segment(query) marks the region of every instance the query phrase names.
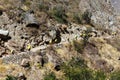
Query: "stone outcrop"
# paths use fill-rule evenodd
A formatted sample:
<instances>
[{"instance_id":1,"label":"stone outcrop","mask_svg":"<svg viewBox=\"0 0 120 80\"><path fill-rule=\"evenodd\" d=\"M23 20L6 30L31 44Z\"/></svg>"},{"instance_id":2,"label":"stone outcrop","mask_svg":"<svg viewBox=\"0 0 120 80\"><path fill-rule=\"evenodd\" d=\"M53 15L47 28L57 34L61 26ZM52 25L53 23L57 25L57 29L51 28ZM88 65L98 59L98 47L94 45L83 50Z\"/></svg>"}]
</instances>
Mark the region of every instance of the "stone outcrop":
<instances>
[{"instance_id":1,"label":"stone outcrop","mask_svg":"<svg viewBox=\"0 0 120 80\"><path fill-rule=\"evenodd\" d=\"M62 73L62 70L60 70L60 65L68 62L73 59L77 57L81 59L81 57L86 61L86 65L91 69L102 70L103 72L110 73L119 69L120 69L119 65L120 55L120 47L119 41L120 41L119 37L120 31L120 22L119 24L120 19L119 15L116 10L118 10L113 1L114 0L57 0L40 0L42 1L36 0L34 2L31 0L8 0L7 6L4 0L0 0L0 76L5 77L11 73L11 75L15 75L18 79L39 80L43 80L43 76L47 73L52 71L57 73L56 74Z\"/></svg>"}]
</instances>

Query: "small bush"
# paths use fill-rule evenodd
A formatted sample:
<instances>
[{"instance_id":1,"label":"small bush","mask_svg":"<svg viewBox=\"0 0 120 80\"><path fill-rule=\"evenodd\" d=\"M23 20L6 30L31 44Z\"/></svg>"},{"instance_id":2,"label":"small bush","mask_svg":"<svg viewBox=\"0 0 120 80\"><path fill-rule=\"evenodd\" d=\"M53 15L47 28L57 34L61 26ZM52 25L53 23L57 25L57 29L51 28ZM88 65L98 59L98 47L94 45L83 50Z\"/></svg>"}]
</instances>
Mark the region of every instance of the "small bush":
<instances>
[{"instance_id":1,"label":"small bush","mask_svg":"<svg viewBox=\"0 0 120 80\"><path fill-rule=\"evenodd\" d=\"M65 74L66 79L64 80L93 80L93 76L92 77L91 71L86 68L74 67L65 67L68 68L64 71L65 73ZM91 77L92 79L90 79Z\"/></svg>"},{"instance_id":2,"label":"small bush","mask_svg":"<svg viewBox=\"0 0 120 80\"><path fill-rule=\"evenodd\" d=\"M106 76L107 77L105 73L101 71L96 71L94 72L93 70L93 74L94 78L93 80L106 80Z\"/></svg>"},{"instance_id":3,"label":"small bush","mask_svg":"<svg viewBox=\"0 0 120 80\"><path fill-rule=\"evenodd\" d=\"M106 80L106 76L103 72L99 71L94 71L90 69L85 65L85 61L79 58L76 58L72 59L69 63L62 65L61 69L64 71L65 75L65 79L63 80Z\"/></svg>"},{"instance_id":4,"label":"small bush","mask_svg":"<svg viewBox=\"0 0 120 80\"><path fill-rule=\"evenodd\" d=\"M81 17L81 15L77 13L76 12L73 16L74 23L75 22L79 24L83 23L82 22Z\"/></svg>"},{"instance_id":5,"label":"small bush","mask_svg":"<svg viewBox=\"0 0 120 80\"><path fill-rule=\"evenodd\" d=\"M115 72L111 74L110 80L120 80L120 71L116 72Z\"/></svg>"},{"instance_id":6,"label":"small bush","mask_svg":"<svg viewBox=\"0 0 120 80\"><path fill-rule=\"evenodd\" d=\"M76 58L72 58L72 60L67 64L70 66L79 67L83 68L87 68L87 66L85 60L80 57L74 57Z\"/></svg>"},{"instance_id":7,"label":"small bush","mask_svg":"<svg viewBox=\"0 0 120 80\"><path fill-rule=\"evenodd\" d=\"M82 53L82 52L84 48L84 42L83 41L79 42L77 41L73 41L73 45L76 51L80 53Z\"/></svg>"},{"instance_id":8,"label":"small bush","mask_svg":"<svg viewBox=\"0 0 120 80\"><path fill-rule=\"evenodd\" d=\"M56 77L54 73L52 72L50 73L44 77L44 80L56 80Z\"/></svg>"},{"instance_id":9,"label":"small bush","mask_svg":"<svg viewBox=\"0 0 120 80\"><path fill-rule=\"evenodd\" d=\"M48 4L43 2L42 0L39 4L39 10L42 11L46 12L50 9L49 8Z\"/></svg>"},{"instance_id":10,"label":"small bush","mask_svg":"<svg viewBox=\"0 0 120 80\"><path fill-rule=\"evenodd\" d=\"M73 13L73 22L80 24L91 24L91 18L92 14L88 11L85 11L82 15L81 12L79 12Z\"/></svg>"},{"instance_id":11,"label":"small bush","mask_svg":"<svg viewBox=\"0 0 120 80\"><path fill-rule=\"evenodd\" d=\"M92 71L90 71L85 67L88 67L84 64L84 60L77 58L73 58L68 64L64 64L62 67L63 72L64 71L66 79L64 80L90 80L91 76L92 78L91 72Z\"/></svg>"},{"instance_id":12,"label":"small bush","mask_svg":"<svg viewBox=\"0 0 120 80\"><path fill-rule=\"evenodd\" d=\"M59 5L55 7L49 12L49 13L51 17L52 17L57 21L60 23L67 23L67 16L66 16L64 7L63 7Z\"/></svg>"},{"instance_id":13,"label":"small bush","mask_svg":"<svg viewBox=\"0 0 120 80\"><path fill-rule=\"evenodd\" d=\"M11 75L8 75L6 79L7 80L17 80L17 78Z\"/></svg>"},{"instance_id":14,"label":"small bush","mask_svg":"<svg viewBox=\"0 0 120 80\"><path fill-rule=\"evenodd\" d=\"M71 68L67 68L69 69L68 73L65 74L66 78L66 80L93 80L93 75L92 77L91 71L87 70L88 69L83 69L75 68L69 67Z\"/></svg>"},{"instance_id":15,"label":"small bush","mask_svg":"<svg viewBox=\"0 0 120 80\"><path fill-rule=\"evenodd\" d=\"M84 14L82 16L82 20L85 20L85 23L90 24L91 20L91 18L92 14L88 11L84 12Z\"/></svg>"}]
</instances>

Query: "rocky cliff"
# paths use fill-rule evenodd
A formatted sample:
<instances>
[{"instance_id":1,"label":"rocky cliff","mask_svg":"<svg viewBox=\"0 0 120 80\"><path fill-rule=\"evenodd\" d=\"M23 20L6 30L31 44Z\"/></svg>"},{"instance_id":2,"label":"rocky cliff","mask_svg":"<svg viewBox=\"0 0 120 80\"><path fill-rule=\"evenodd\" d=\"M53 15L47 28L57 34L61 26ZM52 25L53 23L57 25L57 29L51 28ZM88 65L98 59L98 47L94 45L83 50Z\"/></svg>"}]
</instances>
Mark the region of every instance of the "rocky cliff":
<instances>
[{"instance_id":1,"label":"rocky cliff","mask_svg":"<svg viewBox=\"0 0 120 80\"><path fill-rule=\"evenodd\" d=\"M118 6L113 5L116 3L112 0L56 0L0 0L0 79L3 80L107 80L105 79L112 80L119 80L119 76L115 76L120 74L114 72L119 71L120 67L120 61L119 63L120 57L120 35L119 37L120 31L120 25L119 23L120 19ZM114 1L119 2L118 0Z\"/></svg>"}]
</instances>

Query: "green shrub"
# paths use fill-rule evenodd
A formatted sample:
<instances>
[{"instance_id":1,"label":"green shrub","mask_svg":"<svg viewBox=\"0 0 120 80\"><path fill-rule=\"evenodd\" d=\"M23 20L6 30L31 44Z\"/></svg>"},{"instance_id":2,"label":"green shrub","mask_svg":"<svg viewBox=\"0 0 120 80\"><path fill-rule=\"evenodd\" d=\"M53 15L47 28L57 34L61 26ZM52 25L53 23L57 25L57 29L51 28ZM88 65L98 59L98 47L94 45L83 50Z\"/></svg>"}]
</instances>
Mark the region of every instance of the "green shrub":
<instances>
[{"instance_id":1,"label":"green shrub","mask_svg":"<svg viewBox=\"0 0 120 80\"><path fill-rule=\"evenodd\" d=\"M116 72L115 72L111 74L110 80L120 80L120 71Z\"/></svg>"},{"instance_id":2,"label":"green shrub","mask_svg":"<svg viewBox=\"0 0 120 80\"><path fill-rule=\"evenodd\" d=\"M43 2L44 1L40 1L39 6L39 10L42 11L46 12L50 9L49 8L48 4Z\"/></svg>"},{"instance_id":3,"label":"green shrub","mask_svg":"<svg viewBox=\"0 0 120 80\"><path fill-rule=\"evenodd\" d=\"M106 76L103 72L99 71L94 71L90 69L85 65L85 61L83 59L79 58L73 58L70 62L63 65L62 65L61 69L64 71L65 75L65 79L63 80L106 80Z\"/></svg>"},{"instance_id":4,"label":"green shrub","mask_svg":"<svg viewBox=\"0 0 120 80\"><path fill-rule=\"evenodd\" d=\"M51 10L50 11L49 13L51 17L52 17L57 21L60 23L67 23L67 18L66 20L67 17L65 13L65 11L64 7L63 7L59 5L55 7Z\"/></svg>"},{"instance_id":5,"label":"green shrub","mask_svg":"<svg viewBox=\"0 0 120 80\"><path fill-rule=\"evenodd\" d=\"M92 14L88 11L85 11L83 15L82 16L82 20L86 20L84 21L88 24L90 24L91 20L91 18Z\"/></svg>"},{"instance_id":6,"label":"green shrub","mask_svg":"<svg viewBox=\"0 0 120 80\"><path fill-rule=\"evenodd\" d=\"M65 72L66 74L65 73L66 79L67 80L93 80L93 77L90 70L82 68L80 69L81 68L69 67L66 69L69 70Z\"/></svg>"},{"instance_id":7,"label":"green shrub","mask_svg":"<svg viewBox=\"0 0 120 80\"><path fill-rule=\"evenodd\" d=\"M44 80L56 80L56 77L54 73L52 72L50 73L44 77Z\"/></svg>"},{"instance_id":8,"label":"green shrub","mask_svg":"<svg viewBox=\"0 0 120 80\"><path fill-rule=\"evenodd\" d=\"M11 75L7 75L7 76L6 80L17 80L17 78Z\"/></svg>"},{"instance_id":9,"label":"green shrub","mask_svg":"<svg viewBox=\"0 0 120 80\"><path fill-rule=\"evenodd\" d=\"M80 53L83 51L84 47L84 42L83 41L79 42L77 41L73 41L73 45L76 51Z\"/></svg>"},{"instance_id":10,"label":"green shrub","mask_svg":"<svg viewBox=\"0 0 120 80\"><path fill-rule=\"evenodd\" d=\"M105 73L101 71L96 71L94 72L93 70L93 74L94 78L93 80L106 80L106 76L107 77Z\"/></svg>"},{"instance_id":11,"label":"green shrub","mask_svg":"<svg viewBox=\"0 0 120 80\"><path fill-rule=\"evenodd\" d=\"M79 12L73 13L73 22L80 24L91 24L91 18L92 14L88 11L85 11L82 15L81 12Z\"/></svg>"},{"instance_id":12,"label":"green shrub","mask_svg":"<svg viewBox=\"0 0 120 80\"><path fill-rule=\"evenodd\" d=\"M77 22L75 23L81 24L82 23L81 16L80 14L76 13L74 13L73 18L74 22Z\"/></svg>"},{"instance_id":13,"label":"green shrub","mask_svg":"<svg viewBox=\"0 0 120 80\"><path fill-rule=\"evenodd\" d=\"M64 71L66 79L64 80L88 80L91 76L92 78L91 72L92 71L90 71L86 68L87 66L85 64L83 59L77 58L73 58L69 63L62 65L61 69Z\"/></svg>"},{"instance_id":14,"label":"green shrub","mask_svg":"<svg viewBox=\"0 0 120 80\"><path fill-rule=\"evenodd\" d=\"M71 66L74 67L72 66L76 67L87 68L86 62L84 61L85 60L80 57L74 57L76 58L72 58L72 59L68 64L68 66Z\"/></svg>"}]
</instances>

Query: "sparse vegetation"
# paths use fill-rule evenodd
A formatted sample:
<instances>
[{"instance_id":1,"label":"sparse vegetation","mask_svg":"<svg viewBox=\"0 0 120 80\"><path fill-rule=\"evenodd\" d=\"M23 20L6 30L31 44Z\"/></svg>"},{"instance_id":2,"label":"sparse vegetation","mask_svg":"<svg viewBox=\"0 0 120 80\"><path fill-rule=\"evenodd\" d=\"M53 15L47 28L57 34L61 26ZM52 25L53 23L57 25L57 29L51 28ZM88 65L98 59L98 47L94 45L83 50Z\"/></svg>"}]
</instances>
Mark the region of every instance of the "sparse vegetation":
<instances>
[{"instance_id":1,"label":"sparse vegetation","mask_svg":"<svg viewBox=\"0 0 120 80\"><path fill-rule=\"evenodd\" d=\"M93 80L106 80L107 77L105 73L101 71L92 71L94 77Z\"/></svg>"},{"instance_id":2,"label":"sparse vegetation","mask_svg":"<svg viewBox=\"0 0 120 80\"><path fill-rule=\"evenodd\" d=\"M54 73L52 72L50 73L44 77L44 80L56 80L56 77Z\"/></svg>"},{"instance_id":3,"label":"sparse vegetation","mask_svg":"<svg viewBox=\"0 0 120 80\"><path fill-rule=\"evenodd\" d=\"M81 14L77 13L74 13L73 19L74 21L75 22L79 24L83 23L82 22L81 18Z\"/></svg>"},{"instance_id":4,"label":"sparse vegetation","mask_svg":"<svg viewBox=\"0 0 120 80\"><path fill-rule=\"evenodd\" d=\"M120 80L120 71L119 71L112 73L110 79L111 80Z\"/></svg>"},{"instance_id":5,"label":"sparse vegetation","mask_svg":"<svg viewBox=\"0 0 120 80\"><path fill-rule=\"evenodd\" d=\"M76 51L80 53L82 52L84 48L84 44L82 40L80 42L76 41L73 41L73 45Z\"/></svg>"},{"instance_id":6,"label":"sparse vegetation","mask_svg":"<svg viewBox=\"0 0 120 80\"><path fill-rule=\"evenodd\" d=\"M84 46L88 43L88 40L91 36L90 32L91 33L92 32L91 28L87 28L87 30L83 31L82 35L80 36L83 38L83 42Z\"/></svg>"},{"instance_id":7,"label":"sparse vegetation","mask_svg":"<svg viewBox=\"0 0 120 80\"><path fill-rule=\"evenodd\" d=\"M11 75L7 75L7 76L6 80L17 80L17 78Z\"/></svg>"},{"instance_id":8,"label":"sparse vegetation","mask_svg":"<svg viewBox=\"0 0 120 80\"><path fill-rule=\"evenodd\" d=\"M31 4L31 1L29 0L23 0L23 3L28 6L32 5Z\"/></svg>"},{"instance_id":9,"label":"sparse vegetation","mask_svg":"<svg viewBox=\"0 0 120 80\"><path fill-rule=\"evenodd\" d=\"M101 71L94 71L88 68L86 64L85 66L85 61L79 58L75 58L71 60L68 64L64 64L62 67L63 70L65 74L65 80L105 80L106 79L106 75Z\"/></svg>"},{"instance_id":10,"label":"sparse vegetation","mask_svg":"<svg viewBox=\"0 0 120 80\"><path fill-rule=\"evenodd\" d=\"M80 53L84 50L84 48L87 44L88 43L88 39L91 37L90 33L92 32L91 28L86 29L88 30L83 31L83 34L82 32L81 37L84 39L80 41L79 42L74 40L73 43L73 45L76 51Z\"/></svg>"},{"instance_id":11,"label":"sparse vegetation","mask_svg":"<svg viewBox=\"0 0 120 80\"><path fill-rule=\"evenodd\" d=\"M65 14L65 10L63 6L59 5L55 7L49 12L49 15L54 18L57 22L62 23L67 23L67 15Z\"/></svg>"},{"instance_id":12,"label":"sparse vegetation","mask_svg":"<svg viewBox=\"0 0 120 80\"><path fill-rule=\"evenodd\" d=\"M49 10L49 6L42 1L40 1L39 6L39 10L42 11L47 12Z\"/></svg>"},{"instance_id":13,"label":"sparse vegetation","mask_svg":"<svg viewBox=\"0 0 120 80\"><path fill-rule=\"evenodd\" d=\"M63 72L64 71L66 79L65 77L65 80L105 80L106 79L106 75L101 71L94 71L88 68L86 64L85 66L85 61L79 58L75 58L71 60L68 64L64 64L62 67Z\"/></svg>"},{"instance_id":14,"label":"sparse vegetation","mask_svg":"<svg viewBox=\"0 0 120 80\"><path fill-rule=\"evenodd\" d=\"M77 12L73 13L73 22L80 24L91 24L91 17L92 15L89 11L85 11L82 15L80 12ZM71 16L70 15L70 17L71 17Z\"/></svg>"},{"instance_id":15,"label":"sparse vegetation","mask_svg":"<svg viewBox=\"0 0 120 80\"><path fill-rule=\"evenodd\" d=\"M90 19L92 15L89 11L88 11L84 12L84 14L82 16L82 20L85 20L85 23L90 24L91 19Z\"/></svg>"}]
</instances>

